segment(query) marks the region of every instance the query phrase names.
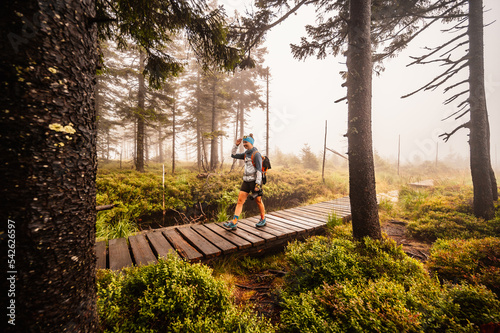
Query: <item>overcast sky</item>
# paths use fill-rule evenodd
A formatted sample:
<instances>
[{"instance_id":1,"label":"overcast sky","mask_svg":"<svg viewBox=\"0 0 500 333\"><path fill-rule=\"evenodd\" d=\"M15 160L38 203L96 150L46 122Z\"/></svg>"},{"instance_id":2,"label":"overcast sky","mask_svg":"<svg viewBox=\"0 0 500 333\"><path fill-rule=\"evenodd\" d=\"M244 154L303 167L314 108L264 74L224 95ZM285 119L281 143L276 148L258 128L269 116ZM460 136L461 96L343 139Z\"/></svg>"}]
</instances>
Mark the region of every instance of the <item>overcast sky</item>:
<instances>
[{"instance_id":1,"label":"overcast sky","mask_svg":"<svg viewBox=\"0 0 500 333\"><path fill-rule=\"evenodd\" d=\"M323 148L325 120L328 120L328 139L327 146L343 153L347 151L347 141L343 136L347 128L347 105L343 102L335 104L334 101L346 95L346 88L341 87L342 80L338 72L346 70L345 57L329 57L319 61L315 57L300 62L293 58L290 51L290 43L299 43L300 37L306 36L304 25L315 23L314 7L307 6L268 33L264 45L268 50L265 65L269 66L272 77L270 85L271 137L270 149L277 147L286 152L299 152L307 142L318 154ZM460 120L440 121L456 109L452 106L442 105L446 97L442 89L432 92L421 92L405 100L399 97L418 88L436 76L439 69L426 65L406 67L413 56L425 54L423 47L437 46L449 37L436 26L433 30L415 39L409 47L396 58L385 61L386 71L379 77L374 76L372 109L374 150L384 157L396 159L398 151L398 137L401 136L401 160L409 162L420 160L434 160L436 156L436 144L438 143L439 156L443 157L451 153L456 153L468 158L467 130L461 130L446 143L438 138L439 134L450 131L461 124ZM500 66L500 46L498 34L500 21L485 28L485 64L487 100L491 131L492 162L496 168L500 167L497 155L500 148ZM261 151L265 151L265 110L254 110L246 133L252 132L258 136L255 144ZM488 11L485 15L485 24L500 19L500 0L484 0L485 7ZM252 1L221 0L229 16L234 10L243 11L245 2L248 6ZM229 148L229 140L225 146Z\"/></svg>"}]
</instances>

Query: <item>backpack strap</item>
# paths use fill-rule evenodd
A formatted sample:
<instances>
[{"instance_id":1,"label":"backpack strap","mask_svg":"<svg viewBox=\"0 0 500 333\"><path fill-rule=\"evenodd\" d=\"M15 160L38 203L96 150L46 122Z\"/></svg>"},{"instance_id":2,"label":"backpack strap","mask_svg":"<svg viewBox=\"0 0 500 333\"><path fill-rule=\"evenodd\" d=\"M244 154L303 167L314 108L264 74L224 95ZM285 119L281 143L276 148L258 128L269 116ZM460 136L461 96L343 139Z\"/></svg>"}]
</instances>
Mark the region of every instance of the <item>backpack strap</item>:
<instances>
[{"instance_id":1,"label":"backpack strap","mask_svg":"<svg viewBox=\"0 0 500 333\"><path fill-rule=\"evenodd\" d=\"M256 150L252 153L251 157L251 161L253 166L256 167L254 160L254 158L255 154L259 151L257 150Z\"/></svg>"},{"instance_id":2,"label":"backpack strap","mask_svg":"<svg viewBox=\"0 0 500 333\"><path fill-rule=\"evenodd\" d=\"M251 158L252 164L255 168L256 166L254 160L254 158L255 154L259 152L260 151L256 150L252 153ZM267 171L268 170L264 168L263 163L263 162L266 157L264 156L262 156L262 171L264 175Z\"/></svg>"}]
</instances>

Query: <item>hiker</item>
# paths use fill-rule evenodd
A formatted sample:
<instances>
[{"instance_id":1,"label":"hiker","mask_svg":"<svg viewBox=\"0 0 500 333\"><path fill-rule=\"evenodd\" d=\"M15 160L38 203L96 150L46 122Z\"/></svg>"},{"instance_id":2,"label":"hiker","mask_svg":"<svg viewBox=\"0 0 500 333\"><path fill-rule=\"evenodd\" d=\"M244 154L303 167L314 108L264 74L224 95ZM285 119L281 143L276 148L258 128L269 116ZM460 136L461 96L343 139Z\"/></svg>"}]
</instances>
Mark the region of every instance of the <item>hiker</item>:
<instances>
[{"instance_id":1,"label":"hiker","mask_svg":"<svg viewBox=\"0 0 500 333\"><path fill-rule=\"evenodd\" d=\"M231 230L236 230L239 216L241 214L243 206L250 192L254 193L255 199L259 208L261 217L259 222L256 223L256 227L262 227L266 225L265 208L262 199L262 157L254 145L254 139L252 134L238 139L233 147L231 157L235 159L241 159L245 161L243 180L240 190L236 207L233 219L223 224L224 227ZM241 142L246 150L243 154L236 154L237 149Z\"/></svg>"}]
</instances>

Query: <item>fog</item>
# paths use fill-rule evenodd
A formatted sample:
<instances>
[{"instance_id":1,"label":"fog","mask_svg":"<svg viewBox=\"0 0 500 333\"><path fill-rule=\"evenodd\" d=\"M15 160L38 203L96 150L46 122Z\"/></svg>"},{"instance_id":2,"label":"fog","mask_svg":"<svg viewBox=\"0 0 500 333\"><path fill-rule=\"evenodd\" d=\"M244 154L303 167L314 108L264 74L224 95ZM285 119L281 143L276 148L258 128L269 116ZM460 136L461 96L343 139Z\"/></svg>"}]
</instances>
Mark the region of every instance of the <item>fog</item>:
<instances>
[{"instance_id":1,"label":"fog","mask_svg":"<svg viewBox=\"0 0 500 333\"><path fill-rule=\"evenodd\" d=\"M299 43L300 37L306 36L304 25L314 24L315 18L314 8L305 7L268 33L264 46L268 48L265 65L269 66L271 75L270 90L270 150L277 148L284 152L299 154L304 144L309 144L317 154L323 150L325 120L329 121L327 147L343 153L347 152L347 141L344 136L347 128L347 106L345 102L333 103L346 95L346 88L341 88L342 80L338 72L346 70L345 57L329 57L323 60L309 58L304 62L292 58L289 45L293 43ZM432 92L421 92L409 98L401 99L402 95L412 92L431 80L439 73L439 68L430 65L406 66L412 61L409 57L425 54L423 47L437 46L449 38L449 34L442 33L439 25L415 39L410 47L396 57L385 62L386 71L373 79L372 125L374 151L383 157L395 161L398 155L398 147L400 143L401 163L413 163L427 160L434 161L437 155L440 161L448 160L453 156L468 160L467 130L461 129L446 143L438 136L453 129L468 120L468 116L458 119L441 120L456 111L456 104L443 105L445 99L454 93L444 95L442 88ZM492 163L494 168L499 169L498 152L500 148L500 69L498 63L500 56L500 45L498 38L500 11L500 2L496 0L485 0L485 24L495 22L485 28L485 74L487 101L491 130ZM255 146L265 151L265 110L253 110L246 131L256 136ZM242 1L233 0L221 1L230 16L234 10L243 11ZM233 139L227 138L223 144L228 157ZM469 74L464 71L462 80Z\"/></svg>"}]
</instances>

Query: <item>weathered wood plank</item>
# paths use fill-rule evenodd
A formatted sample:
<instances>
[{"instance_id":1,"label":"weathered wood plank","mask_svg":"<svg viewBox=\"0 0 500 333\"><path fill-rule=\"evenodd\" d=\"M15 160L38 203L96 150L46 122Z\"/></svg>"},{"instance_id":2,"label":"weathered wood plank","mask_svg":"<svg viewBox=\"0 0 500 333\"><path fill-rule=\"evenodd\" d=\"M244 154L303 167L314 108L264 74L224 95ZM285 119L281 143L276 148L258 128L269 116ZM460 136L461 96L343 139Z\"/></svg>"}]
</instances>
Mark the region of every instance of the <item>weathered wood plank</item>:
<instances>
[{"instance_id":1,"label":"weathered wood plank","mask_svg":"<svg viewBox=\"0 0 500 333\"><path fill-rule=\"evenodd\" d=\"M234 244L241 250L248 248L252 246L252 243L244 239L233 233L214 223L209 223L211 224L205 224L206 227L213 231L217 234L230 242Z\"/></svg>"},{"instance_id":2,"label":"weathered wood plank","mask_svg":"<svg viewBox=\"0 0 500 333\"><path fill-rule=\"evenodd\" d=\"M320 217L327 218L330 213L331 215L332 211L330 210L323 210L319 208L301 207L296 208L298 209L313 214Z\"/></svg>"},{"instance_id":3,"label":"weathered wood plank","mask_svg":"<svg viewBox=\"0 0 500 333\"><path fill-rule=\"evenodd\" d=\"M309 223L300 219L299 219L291 214L288 214L284 211L280 211L278 212L274 212L269 214L270 216L280 220L282 222L290 225L308 230L313 230L317 229L319 225L317 224Z\"/></svg>"},{"instance_id":4,"label":"weathered wood plank","mask_svg":"<svg viewBox=\"0 0 500 333\"><path fill-rule=\"evenodd\" d=\"M240 228L235 229L237 230L226 231L233 233L242 238L248 241L253 245L251 246L257 246L264 243L266 241L262 238L254 235L245 231ZM221 223L216 223L219 227L223 228Z\"/></svg>"},{"instance_id":5,"label":"weathered wood plank","mask_svg":"<svg viewBox=\"0 0 500 333\"><path fill-rule=\"evenodd\" d=\"M117 239L113 239L109 240L109 250L108 248L109 256L109 268L112 270L119 270L125 267L133 265L128 246L127 239L123 238L119 238Z\"/></svg>"},{"instance_id":6,"label":"weathered wood plank","mask_svg":"<svg viewBox=\"0 0 500 333\"><path fill-rule=\"evenodd\" d=\"M147 233L146 234L146 235L150 242L154 251L157 255L159 257L167 257L169 253L174 255L179 256L179 255L169 242L167 240L161 231L152 231Z\"/></svg>"},{"instance_id":7,"label":"weathered wood plank","mask_svg":"<svg viewBox=\"0 0 500 333\"><path fill-rule=\"evenodd\" d=\"M317 216L313 214L296 209L291 209L287 211L282 214L286 214L289 216L295 217L302 220L306 220L308 222L313 224L320 225L325 224L327 220L326 217Z\"/></svg>"},{"instance_id":8,"label":"weathered wood plank","mask_svg":"<svg viewBox=\"0 0 500 333\"><path fill-rule=\"evenodd\" d=\"M315 205L312 207L317 207L325 209L336 210L334 211L350 212L351 209L350 206L342 205L323 205L317 204L319 205Z\"/></svg>"},{"instance_id":9,"label":"weathered wood plank","mask_svg":"<svg viewBox=\"0 0 500 333\"><path fill-rule=\"evenodd\" d=\"M272 223L268 223L270 222L269 220L265 227L259 227L259 230L269 233L277 237L278 239L285 238L294 234L296 234L296 231L292 230L287 230L276 225ZM246 222L243 222L255 228L255 224L260 220L260 217L250 217L252 218L248 218Z\"/></svg>"},{"instance_id":10,"label":"weathered wood plank","mask_svg":"<svg viewBox=\"0 0 500 333\"><path fill-rule=\"evenodd\" d=\"M184 236L184 237L190 244L203 254L206 259L212 258L218 256L223 252L221 250L212 244L207 240L189 227L180 227L176 229Z\"/></svg>"},{"instance_id":11,"label":"weathered wood plank","mask_svg":"<svg viewBox=\"0 0 500 333\"><path fill-rule=\"evenodd\" d=\"M240 228L245 231L264 239L267 242L271 242L277 239L277 235L271 234L267 232L261 227L257 228L256 226L255 228L255 222L250 222L249 219L243 219L238 222L238 228Z\"/></svg>"},{"instance_id":12,"label":"weathered wood plank","mask_svg":"<svg viewBox=\"0 0 500 333\"><path fill-rule=\"evenodd\" d=\"M315 229L322 226L326 221L325 219L313 216L313 215L302 212L302 211L295 210L293 211L282 211L274 213L273 214L296 223L300 223L304 225L307 225Z\"/></svg>"},{"instance_id":13,"label":"weathered wood plank","mask_svg":"<svg viewBox=\"0 0 500 333\"><path fill-rule=\"evenodd\" d=\"M135 262L137 266L147 265L151 263L156 263L157 260L144 234L134 235L129 237L130 247L131 247Z\"/></svg>"},{"instance_id":14,"label":"weathered wood plank","mask_svg":"<svg viewBox=\"0 0 500 333\"><path fill-rule=\"evenodd\" d=\"M208 240L217 247L225 254L237 251L238 247L232 243L228 241L204 225L197 225L192 227L193 229Z\"/></svg>"},{"instance_id":15,"label":"weathered wood plank","mask_svg":"<svg viewBox=\"0 0 500 333\"><path fill-rule=\"evenodd\" d=\"M107 264L106 251L107 251L106 246L106 241L100 241L95 244L95 249L97 260L97 269L106 269L107 267L106 262Z\"/></svg>"},{"instance_id":16,"label":"weathered wood plank","mask_svg":"<svg viewBox=\"0 0 500 333\"><path fill-rule=\"evenodd\" d=\"M304 211L310 213L312 214L310 215L314 215L322 217L327 217L330 212L330 211L325 210L318 208L314 208L306 206L304 207L297 207L293 209Z\"/></svg>"},{"instance_id":17,"label":"weathered wood plank","mask_svg":"<svg viewBox=\"0 0 500 333\"><path fill-rule=\"evenodd\" d=\"M307 230L305 226L300 227L284 222L285 220L277 216L269 215L269 214L265 217L268 219L268 223L270 227L281 229L288 234L294 235L295 234L304 234L308 232L308 228Z\"/></svg>"},{"instance_id":18,"label":"weathered wood plank","mask_svg":"<svg viewBox=\"0 0 500 333\"><path fill-rule=\"evenodd\" d=\"M203 255L194 248L186 241L182 237L175 229L164 230L163 233L168 240L172 245L179 253L181 256L189 261L196 262L202 259Z\"/></svg>"}]
</instances>

